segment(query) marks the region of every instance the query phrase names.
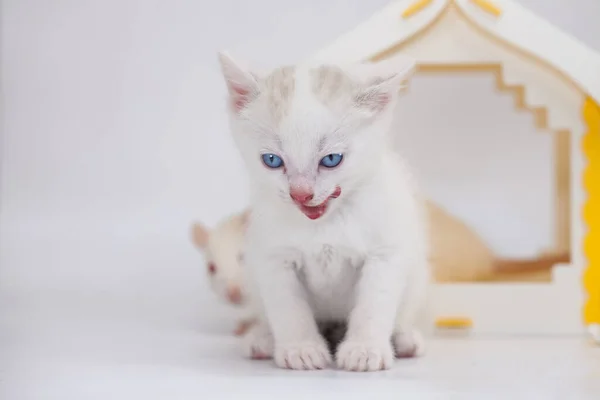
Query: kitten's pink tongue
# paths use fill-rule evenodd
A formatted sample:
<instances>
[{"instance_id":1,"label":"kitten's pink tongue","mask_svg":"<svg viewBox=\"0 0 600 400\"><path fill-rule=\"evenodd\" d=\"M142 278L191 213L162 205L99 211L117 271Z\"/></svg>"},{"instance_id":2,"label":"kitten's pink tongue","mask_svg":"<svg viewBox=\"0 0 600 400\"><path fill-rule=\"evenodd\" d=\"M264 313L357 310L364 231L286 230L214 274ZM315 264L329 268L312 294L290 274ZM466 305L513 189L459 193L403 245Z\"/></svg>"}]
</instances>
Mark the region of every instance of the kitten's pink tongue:
<instances>
[{"instance_id":1,"label":"kitten's pink tongue","mask_svg":"<svg viewBox=\"0 0 600 400\"><path fill-rule=\"evenodd\" d=\"M325 213L327 206L326 202L325 204L313 207L305 206L300 206L301 211L309 218L312 220L314 220L319 218Z\"/></svg>"},{"instance_id":2,"label":"kitten's pink tongue","mask_svg":"<svg viewBox=\"0 0 600 400\"><path fill-rule=\"evenodd\" d=\"M321 204L317 206L307 206L302 204L296 203L300 209L309 219L314 220L318 219L325 214L329 200L338 198L341 194L341 188L337 186L334 191L327 200L326 200Z\"/></svg>"}]
</instances>

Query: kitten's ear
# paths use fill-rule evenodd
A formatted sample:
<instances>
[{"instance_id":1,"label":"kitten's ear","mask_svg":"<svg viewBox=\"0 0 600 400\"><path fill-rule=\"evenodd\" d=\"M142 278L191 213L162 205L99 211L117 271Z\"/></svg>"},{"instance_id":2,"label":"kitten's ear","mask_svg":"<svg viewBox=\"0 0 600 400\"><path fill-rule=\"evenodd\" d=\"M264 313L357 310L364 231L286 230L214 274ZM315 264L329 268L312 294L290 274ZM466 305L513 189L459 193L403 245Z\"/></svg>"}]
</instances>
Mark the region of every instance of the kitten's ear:
<instances>
[{"instance_id":1,"label":"kitten's ear","mask_svg":"<svg viewBox=\"0 0 600 400\"><path fill-rule=\"evenodd\" d=\"M222 72L226 82L230 98L230 105L233 111L238 113L247 106L247 104L255 98L259 92L259 88L257 78L248 69L243 67L237 62L226 52L219 52L218 57Z\"/></svg>"},{"instance_id":2,"label":"kitten's ear","mask_svg":"<svg viewBox=\"0 0 600 400\"><path fill-rule=\"evenodd\" d=\"M413 74L416 69L416 63L414 59L400 55L379 62L361 65L358 70L359 78L362 84L362 88L355 98L355 102L358 107L372 114L376 114L384 110L387 106L393 102L402 86L402 82L409 78Z\"/></svg>"},{"instance_id":3,"label":"kitten's ear","mask_svg":"<svg viewBox=\"0 0 600 400\"><path fill-rule=\"evenodd\" d=\"M209 230L200 223L193 223L191 230L191 234L193 243L201 250L205 250L208 243L209 235Z\"/></svg>"}]
</instances>

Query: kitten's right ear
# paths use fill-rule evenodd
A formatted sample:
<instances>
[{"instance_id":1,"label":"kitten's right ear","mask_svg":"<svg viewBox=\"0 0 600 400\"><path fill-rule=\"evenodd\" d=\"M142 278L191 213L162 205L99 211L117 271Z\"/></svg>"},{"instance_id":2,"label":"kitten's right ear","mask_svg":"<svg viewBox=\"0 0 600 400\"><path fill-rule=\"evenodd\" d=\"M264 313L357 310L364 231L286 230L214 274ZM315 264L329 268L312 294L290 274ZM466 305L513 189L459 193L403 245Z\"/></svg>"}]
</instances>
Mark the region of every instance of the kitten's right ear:
<instances>
[{"instance_id":1,"label":"kitten's right ear","mask_svg":"<svg viewBox=\"0 0 600 400\"><path fill-rule=\"evenodd\" d=\"M259 93L259 88L257 78L248 69L243 67L237 62L226 52L219 52L218 56L222 72L226 82L230 98L230 105L233 111L237 113L241 112Z\"/></svg>"},{"instance_id":2,"label":"kitten's right ear","mask_svg":"<svg viewBox=\"0 0 600 400\"><path fill-rule=\"evenodd\" d=\"M191 234L193 243L201 250L205 250L208 243L209 235L209 230L200 223L195 223L192 225Z\"/></svg>"},{"instance_id":3,"label":"kitten's right ear","mask_svg":"<svg viewBox=\"0 0 600 400\"><path fill-rule=\"evenodd\" d=\"M356 97L356 104L361 108L373 114L380 112L391 104L396 97L402 82L409 78L414 72L416 68L416 60L401 54L388 59L372 63L356 64L355 71L362 82L362 89Z\"/></svg>"}]
</instances>

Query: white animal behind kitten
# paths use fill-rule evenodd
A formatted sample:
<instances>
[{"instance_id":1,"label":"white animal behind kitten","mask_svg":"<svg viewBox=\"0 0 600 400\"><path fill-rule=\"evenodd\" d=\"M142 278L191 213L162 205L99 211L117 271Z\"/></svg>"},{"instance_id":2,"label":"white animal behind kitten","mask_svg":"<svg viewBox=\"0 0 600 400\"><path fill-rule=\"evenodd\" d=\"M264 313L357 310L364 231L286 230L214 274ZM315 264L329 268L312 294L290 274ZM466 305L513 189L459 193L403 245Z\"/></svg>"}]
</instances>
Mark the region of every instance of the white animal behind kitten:
<instances>
[{"instance_id":1,"label":"white animal behind kitten","mask_svg":"<svg viewBox=\"0 0 600 400\"><path fill-rule=\"evenodd\" d=\"M204 253L206 264L206 268L212 290L216 293L219 298L223 299L229 304L233 305L239 312L239 322L234 332L237 336L244 334L254 321L256 315L246 281L246 272L241 265L243 256L242 247L248 215L248 211L225 218L221 221L211 230L199 223L195 223L192 227L192 240L196 247Z\"/></svg>"},{"instance_id":2,"label":"white animal behind kitten","mask_svg":"<svg viewBox=\"0 0 600 400\"><path fill-rule=\"evenodd\" d=\"M318 369L326 367L331 358L327 345L319 333L316 321L348 321L347 334L335 353L337 365L345 370L372 371L391 368L395 356L412 356L420 351L419 333L414 330L415 319L423 301L428 279L426 224L409 173L393 151L388 137L399 86L414 69L414 61L398 58L374 64L302 66L277 68L264 75L245 69L225 54L220 54L220 61L229 92L228 107L233 136L243 158L251 179L252 198L244 254L259 297L260 314L257 322L245 336L246 355L256 358L274 357L278 367L296 369Z\"/></svg>"}]
</instances>

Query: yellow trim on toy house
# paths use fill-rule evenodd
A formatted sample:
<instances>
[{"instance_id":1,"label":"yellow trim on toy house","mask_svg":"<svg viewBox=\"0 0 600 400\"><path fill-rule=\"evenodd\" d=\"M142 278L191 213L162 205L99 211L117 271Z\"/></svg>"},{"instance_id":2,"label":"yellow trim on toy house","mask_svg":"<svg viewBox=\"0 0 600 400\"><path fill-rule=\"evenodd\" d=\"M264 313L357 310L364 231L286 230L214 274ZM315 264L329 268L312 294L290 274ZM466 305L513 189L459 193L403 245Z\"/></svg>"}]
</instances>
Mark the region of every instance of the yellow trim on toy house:
<instances>
[{"instance_id":1,"label":"yellow trim on toy house","mask_svg":"<svg viewBox=\"0 0 600 400\"><path fill-rule=\"evenodd\" d=\"M403 19L404 18L408 18L418 13L424 9L432 3L432 0L417 0L409 6L402 14Z\"/></svg>"},{"instance_id":2,"label":"yellow trim on toy house","mask_svg":"<svg viewBox=\"0 0 600 400\"><path fill-rule=\"evenodd\" d=\"M488 13L496 17L498 17L502 14L502 10L492 2L488 0L472 0L470 1L479 7L479 8Z\"/></svg>"},{"instance_id":3,"label":"yellow trim on toy house","mask_svg":"<svg viewBox=\"0 0 600 400\"><path fill-rule=\"evenodd\" d=\"M600 324L600 107L593 99L588 98L585 103L583 111L583 118L587 125L587 131L583 139L583 151L587 161L583 176L583 185L588 195L583 210L583 219L587 227L587 232L583 243L588 265L584 273L583 281L587 296L584 308L584 318L586 324Z\"/></svg>"}]
</instances>

